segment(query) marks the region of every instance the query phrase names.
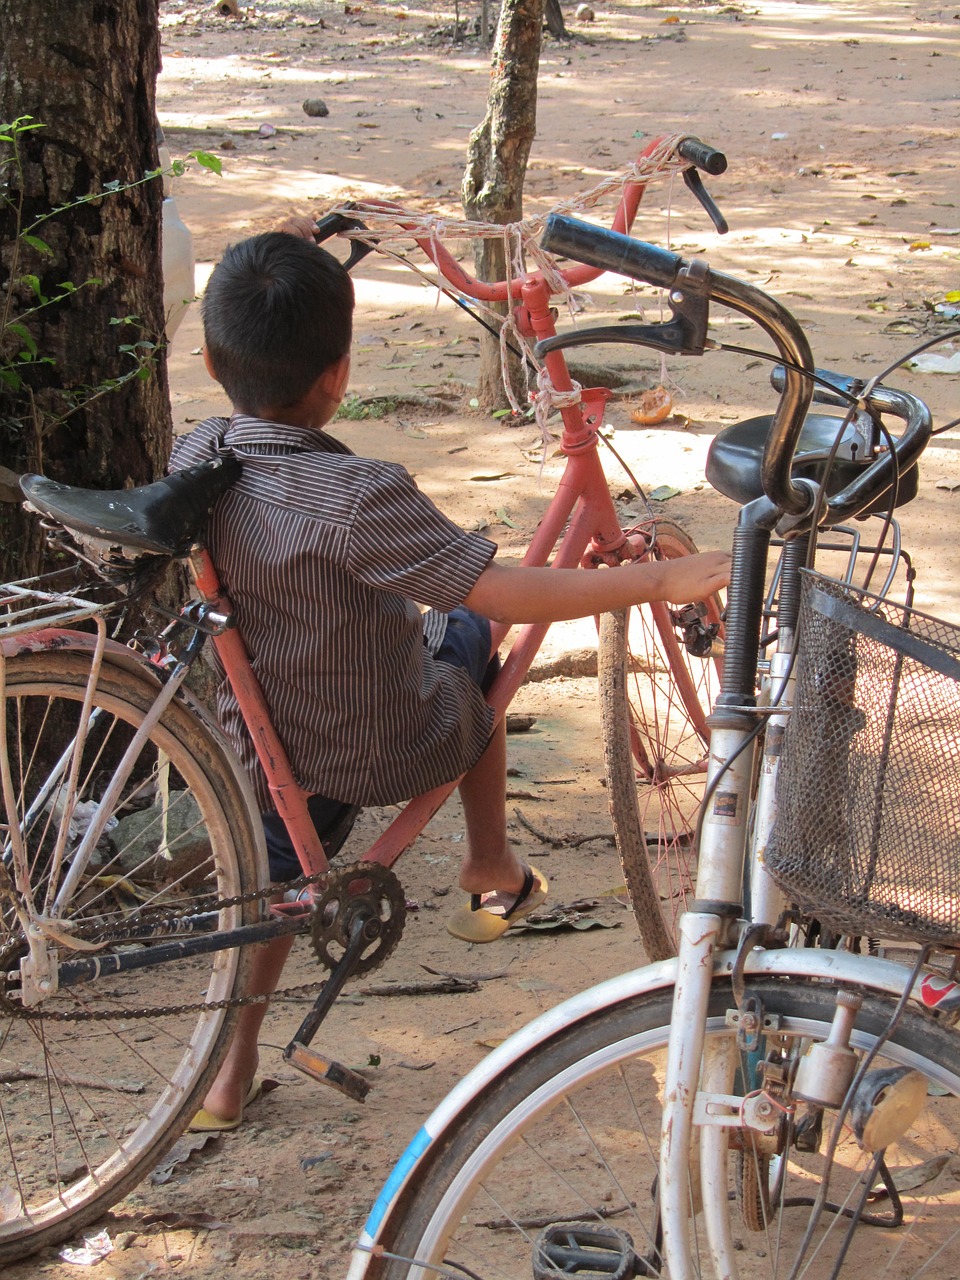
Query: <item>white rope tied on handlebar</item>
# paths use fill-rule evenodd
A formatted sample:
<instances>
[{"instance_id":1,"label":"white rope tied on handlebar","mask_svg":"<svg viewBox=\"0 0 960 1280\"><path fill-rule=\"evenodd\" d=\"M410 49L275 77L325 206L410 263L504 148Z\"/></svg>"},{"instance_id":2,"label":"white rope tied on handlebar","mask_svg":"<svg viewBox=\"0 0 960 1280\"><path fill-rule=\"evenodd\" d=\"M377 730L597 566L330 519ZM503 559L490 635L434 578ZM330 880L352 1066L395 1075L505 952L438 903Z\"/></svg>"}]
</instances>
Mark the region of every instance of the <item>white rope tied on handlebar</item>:
<instances>
[{"instance_id":1,"label":"white rope tied on handlebar","mask_svg":"<svg viewBox=\"0 0 960 1280\"><path fill-rule=\"evenodd\" d=\"M628 186L645 186L654 176L674 176L690 166L675 153L685 134L678 133L662 140L653 152L631 163L624 171L607 177L580 196L557 202L550 211L508 223L489 223L397 209L385 211L381 205L361 201L330 210L349 219L362 219L367 229L342 232L344 238L359 241L415 271L437 291L437 301L442 291L454 296L437 267L438 276L411 260L396 242L423 241L435 249L446 240L498 238L503 245L509 303L506 316L468 294L464 299L499 336L503 384L513 412L521 413L509 376L509 344L522 349L529 368L538 369L538 384L542 368L534 356L531 344L519 333L511 310L519 297L519 286L532 270L541 272L553 297L560 298L573 319L579 308L555 258L540 247L539 238L550 212L574 216L589 211L616 190L622 199ZM540 406L541 389L530 395L538 422L544 432ZM552 395L566 396L552 389L545 402L561 405Z\"/></svg>"}]
</instances>

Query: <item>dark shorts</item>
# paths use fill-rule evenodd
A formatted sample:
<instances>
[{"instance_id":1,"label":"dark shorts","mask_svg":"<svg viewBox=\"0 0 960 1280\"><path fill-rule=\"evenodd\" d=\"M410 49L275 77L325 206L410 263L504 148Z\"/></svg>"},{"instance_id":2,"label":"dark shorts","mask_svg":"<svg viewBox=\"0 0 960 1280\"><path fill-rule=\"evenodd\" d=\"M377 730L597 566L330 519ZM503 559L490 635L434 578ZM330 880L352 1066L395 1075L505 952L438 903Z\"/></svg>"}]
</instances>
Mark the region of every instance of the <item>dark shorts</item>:
<instances>
[{"instance_id":1,"label":"dark shorts","mask_svg":"<svg viewBox=\"0 0 960 1280\"><path fill-rule=\"evenodd\" d=\"M449 613L443 641L434 659L465 670L485 694L501 668L498 655L490 657L491 631L489 620L462 606ZM308 798L308 809L328 857L333 857L347 838L360 811L359 807L314 794ZM271 882L280 883L299 877L301 867L283 820L276 813L262 814Z\"/></svg>"}]
</instances>

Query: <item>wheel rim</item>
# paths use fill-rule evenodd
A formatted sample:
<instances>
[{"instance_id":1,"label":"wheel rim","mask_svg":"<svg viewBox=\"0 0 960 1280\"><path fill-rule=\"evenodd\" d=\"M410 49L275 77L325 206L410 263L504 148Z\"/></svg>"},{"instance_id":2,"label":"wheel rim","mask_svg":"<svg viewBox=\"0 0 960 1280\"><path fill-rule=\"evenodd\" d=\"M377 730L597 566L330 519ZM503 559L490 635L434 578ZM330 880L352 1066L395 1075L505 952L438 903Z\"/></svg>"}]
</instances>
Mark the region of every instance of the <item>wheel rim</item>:
<instances>
[{"instance_id":1,"label":"wheel rim","mask_svg":"<svg viewBox=\"0 0 960 1280\"><path fill-rule=\"evenodd\" d=\"M683 645L666 604L654 603L628 611L626 680L632 754L636 763L636 798L640 828L667 932L675 944L677 922L693 889L697 872L692 840L706 782L709 741L707 719L719 688L719 658L692 656ZM696 550L692 542L675 525L658 526L654 554L659 559L673 559ZM715 598L707 602L707 623L720 623L720 602Z\"/></svg>"},{"instance_id":2,"label":"wheel rim","mask_svg":"<svg viewBox=\"0 0 960 1280\"><path fill-rule=\"evenodd\" d=\"M17 999L0 1007L0 1140L6 1152L0 1164L0 1257L13 1257L62 1234L112 1204L177 1135L179 1120L223 1038L231 1017L215 1008L166 1015L153 1011L188 1003L215 1003L233 995L239 958L234 950L66 987L40 1004L37 1015L21 1016ZM61 941L53 948L63 963L93 953L104 960L123 949L141 951L150 944L129 937L150 909L183 917L206 895L229 898L243 891L228 817L200 760L183 743L193 732L188 718L158 728L143 750L133 777L124 789L119 825L104 838L96 865L84 875L72 902L59 912L47 890L55 863L57 802L71 770L55 766L80 719L86 679L75 662L61 656L42 665L61 673L54 685L36 661L8 664L6 710L7 752L37 907L57 912ZM79 802L95 800L138 722L142 707L124 702L124 677L102 679L99 716L88 733L76 781ZM22 924L8 900L0 916L0 950L6 960L4 972L18 973ZM241 923L243 908L231 907L212 918L225 928ZM98 949L92 953L70 945L71 931L85 933ZM11 849L8 828L3 833L10 871ZM55 780L44 792L42 778Z\"/></svg>"}]
</instances>

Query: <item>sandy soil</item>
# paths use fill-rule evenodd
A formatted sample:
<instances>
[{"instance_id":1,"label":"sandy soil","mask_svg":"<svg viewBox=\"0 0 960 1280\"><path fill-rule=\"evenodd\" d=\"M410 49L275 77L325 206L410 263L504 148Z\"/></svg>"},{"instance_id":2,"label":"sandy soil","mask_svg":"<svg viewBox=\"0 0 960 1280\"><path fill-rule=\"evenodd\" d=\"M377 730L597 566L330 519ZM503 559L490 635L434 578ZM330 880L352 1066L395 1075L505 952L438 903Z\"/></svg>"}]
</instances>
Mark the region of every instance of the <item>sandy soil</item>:
<instances>
[{"instance_id":1,"label":"sandy soil","mask_svg":"<svg viewBox=\"0 0 960 1280\"><path fill-rule=\"evenodd\" d=\"M638 136L680 130L698 133L729 153L730 171L710 184L733 229L721 240L683 189L649 195L640 220L643 234L767 287L800 317L821 364L870 375L948 323L933 309L960 285L960 214L955 165L958 130L958 14L924 0L649 4L595 4L595 21L580 24L566 5L571 41L544 40L536 143L526 184L530 211L588 189L635 154ZM276 1082L238 1133L209 1141L160 1184L146 1183L103 1224L119 1248L85 1273L95 1280L174 1274L293 1280L343 1275L349 1246L387 1171L428 1110L492 1043L575 990L643 959L624 901L602 784L595 681L568 658L590 648L589 628L558 628L516 707L537 717L533 731L510 739L515 839L551 879L555 903L592 900L595 930L512 933L493 948L469 948L447 937L442 922L454 904L463 820L451 803L400 866L413 909L401 944L382 972L351 986L317 1039L318 1047L368 1072L374 1087L362 1108L284 1068L278 1053L306 1007L286 1000L273 1009L263 1034L263 1073ZM223 158L222 178L194 170L177 183L176 198L196 241L199 285L226 244L295 212L321 212L346 198L379 195L455 216L468 131L483 117L489 58L474 34L476 6L459 6L466 37L454 42L454 10L395 4L266 0L223 19L212 4L162 0L164 60L158 111L174 156L202 146ZM336 430L352 448L404 460L430 494L464 524L486 525L508 555L527 540L559 471L551 459L541 475L532 425L509 426L470 407L477 343L469 321L401 268L369 260L358 274L357 342L351 390L361 397L414 394L381 420L342 421ZM728 544L735 512L730 502L702 486L703 457L711 439L724 424L773 408L764 368L751 354L668 362L627 348L606 348L603 362L625 384L608 411L618 447L647 486L679 490L664 507L704 546ZM904 515L905 537L916 554L922 605L960 620L957 431L949 431L928 449L919 498ZM193 308L173 343L170 378L177 431L224 406L202 369L198 316ZM673 389L678 417L647 431L629 422L638 392L664 378ZM896 380L927 398L939 423L957 415L956 377L906 371ZM387 984L436 981L424 968L483 978L478 993L405 996L370 993ZM587 299L587 321L658 305L605 277ZM7 1270L10 1280L78 1275L51 1253ZM718 317L713 333L732 343L754 341L740 320ZM295 954L293 981L311 973L311 951L302 943ZM300 104L322 97L330 115L309 119ZM390 815L367 814L355 847Z\"/></svg>"}]
</instances>

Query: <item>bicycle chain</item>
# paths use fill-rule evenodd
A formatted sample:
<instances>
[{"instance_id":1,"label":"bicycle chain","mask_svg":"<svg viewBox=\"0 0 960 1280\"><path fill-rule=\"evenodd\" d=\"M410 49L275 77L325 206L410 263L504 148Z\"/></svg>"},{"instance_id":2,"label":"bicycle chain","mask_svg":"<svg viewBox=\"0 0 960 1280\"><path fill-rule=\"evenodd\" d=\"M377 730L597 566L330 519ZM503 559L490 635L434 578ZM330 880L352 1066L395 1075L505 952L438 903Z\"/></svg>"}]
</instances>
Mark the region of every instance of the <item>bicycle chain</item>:
<instances>
[{"instance_id":1,"label":"bicycle chain","mask_svg":"<svg viewBox=\"0 0 960 1280\"><path fill-rule=\"evenodd\" d=\"M318 980L278 990L269 995L236 996L217 1001L201 1001L184 1004L137 1009L47 1011L41 1006L27 1008L6 994L0 980L0 1009L14 1017L55 1022L106 1021L119 1018L136 1019L167 1017L191 1012L212 1011L265 1003L269 1001L302 995L323 986L326 979ZM280 887L285 894L322 883L329 887L338 882L348 884L359 876L368 877L373 866L379 872L387 870L377 864L361 862L335 871L301 876L282 885L253 890L228 898L214 900L204 909L212 911L275 897ZM136 924L95 929L77 930L76 936L84 941L117 943L133 937L142 926L143 912ZM23 951L24 943L17 941L0 948L0 972L7 971L18 950ZM314 951L322 963L325 959L318 939L324 933L315 920L311 939ZM377 954L377 964L382 963L393 950L399 938L398 931ZM159 919L174 919L179 913L174 909L153 908L150 913ZM385 873L399 890L399 881L391 872ZM403 899L401 890L399 918L402 930Z\"/></svg>"}]
</instances>

